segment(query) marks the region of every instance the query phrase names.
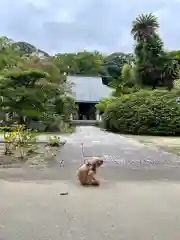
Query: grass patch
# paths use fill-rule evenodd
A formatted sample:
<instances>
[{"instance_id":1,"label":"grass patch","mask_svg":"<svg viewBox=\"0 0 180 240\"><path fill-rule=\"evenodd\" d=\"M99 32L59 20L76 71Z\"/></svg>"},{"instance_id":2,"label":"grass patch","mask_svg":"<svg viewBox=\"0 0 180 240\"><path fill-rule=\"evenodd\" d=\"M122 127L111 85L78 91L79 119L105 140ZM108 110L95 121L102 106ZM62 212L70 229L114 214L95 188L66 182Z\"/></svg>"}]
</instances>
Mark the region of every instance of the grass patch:
<instances>
[{"instance_id":1,"label":"grass patch","mask_svg":"<svg viewBox=\"0 0 180 240\"><path fill-rule=\"evenodd\" d=\"M178 155L180 155L180 146L160 146L158 147L164 151Z\"/></svg>"},{"instance_id":2,"label":"grass patch","mask_svg":"<svg viewBox=\"0 0 180 240\"><path fill-rule=\"evenodd\" d=\"M169 137L151 136L147 136L129 135L125 135L126 137L134 139L146 145L158 147L160 149L164 151L178 155L180 155L180 137Z\"/></svg>"}]
</instances>

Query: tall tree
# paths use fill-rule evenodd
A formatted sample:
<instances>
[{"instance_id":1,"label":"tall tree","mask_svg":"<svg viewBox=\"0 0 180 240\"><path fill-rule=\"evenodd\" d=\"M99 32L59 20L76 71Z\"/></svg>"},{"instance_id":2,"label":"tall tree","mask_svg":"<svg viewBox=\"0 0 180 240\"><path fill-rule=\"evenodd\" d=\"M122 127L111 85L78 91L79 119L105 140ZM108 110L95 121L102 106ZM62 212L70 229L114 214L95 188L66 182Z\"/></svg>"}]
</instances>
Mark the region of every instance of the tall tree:
<instances>
[{"instance_id":1,"label":"tall tree","mask_svg":"<svg viewBox=\"0 0 180 240\"><path fill-rule=\"evenodd\" d=\"M157 32L159 25L156 17L152 14L148 14L144 15L142 14L136 18L136 19L133 23L131 32L136 42L135 50L136 62L136 72L137 82L144 86L152 86L152 89L154 89L158 86L167 86L169 90L173 87L173 83L175 76L175 71L173 63L167 55L164 50L164 45L160 37Z\"/></svg>"},{"instance_id":2,"label":"tall tree","mask_svg":"<svg viewBox=\"0 0 180 240\"><path fill-rule=\"evenodd\" d=\"M19 41L21 42L14 42L13 45L20 53L22 55L33 55L31 54L37 55L39 54L44 56L47 57L49 56L49 54L45 52L44 51L37 48L31 44L30 43Z\"/></svg>"},{"instance_id":3,"label":"tall tree","mask_svg":"<svg viewBox=\"0 0 180 240\"><path fill-rule=\"evenodd\" d=\"M62 54L58 54L55 56L58 61L59 61L60 70L70 75L77 75L92 76L96 76L100 75L101 70L102 62L103 57L101 53L94 51L96 52L88 52L86 51L82 52L74 53Z\"/></svg>"},{"instance_id":4,"label":"tall tree","mask_svg":"<svg viewBox=\"0 0 180 240\"><path fill-rule=\"evenodd\" d=\"M149 14L143 14L138 16L135 21L133 21L131 33L136 41L145 41L150 38L155 34L157 29L159 26L158 21L157 23L157 18L151 13Z\"/></svg>"},{"instance_id":5,"label":"tall tree","mask_svg":"<svg viewBox=\"0 0 180 240\"><path fill-rule=\"evenodd\" d=\"M121 70L121 73L118 78L115 78L110 81L108 85L113 88L114 88L113 96L117 96L116 97L120 96L124 94L128 94L137 91L137 87L136 89L135 84L133 81L132 76L132 66L128 64L124 64L124 65Z\"/></svg>"},{"instance_id":6,"label":"tall tree","mask_svg":"<svg viewBox=\"0 0 180 240\"><path fill-rule=\"evenodd\" d=\"M29 69L31 70L25 71L12 70L6 73L5 78L0 79L0 94L2 98L1 109L7 113L14 113L18 118L18 123L24 124L28 117L38 117L42 112L47 111L46 103L49 96L47 96L47 90L50 90L45 88L40 84L38 84L40 79L44 78L48 75L41 71L33 69Z\"/></svg>"},{"instance_id":7,"label":"tall tree","mask_svg":"<svg viewBox=\"0 0 180 240\"><path fill-rule=\"evenodd\" d=\"M104 57L102 65L102 69L101 73L103 82L105 85L109 85L109 84L112 80L116 80L120 78L121 77L122 69L124 65L124 64L128 64L131 66L134 61L135 61L134 56L133 54L128 54L120 52L118 53L114 53Z\"/></svg>"},{"instance_id":8,"label":"tall tree","mask_svg":"<svg viewBox=\"0 0 180 240\"><path fill-rule=\"evenodd\" d=\"M13 45L14 42L10 39L6 37L0 37L0 72L4 70L12 67L16 65L20 58L20 53Z\"/></svg>"},{"instance_id":9,"label":"tall tree","mask_svg":"<svg viewBox=\"0 0 180 240\"><path fill-rule=\"evenodd\" d=\"M59 126L58 119L62 122L69 122L71 114L75 108L74 100L71 96L71 90L65 76L59 68L59 63L56 58L52 57L41 58L36 55L30 54L38 50L33 46L25 42L16 43L6 38L0 38L0 72L1 76L0 81L0 90L1 100L0 106L2 112L10 114L12 122L16 120L20 123L24 123L28 125L31 120L42 120L48 129L53 123L57 122L57 126Z\"/></svg>"}]
</instances>

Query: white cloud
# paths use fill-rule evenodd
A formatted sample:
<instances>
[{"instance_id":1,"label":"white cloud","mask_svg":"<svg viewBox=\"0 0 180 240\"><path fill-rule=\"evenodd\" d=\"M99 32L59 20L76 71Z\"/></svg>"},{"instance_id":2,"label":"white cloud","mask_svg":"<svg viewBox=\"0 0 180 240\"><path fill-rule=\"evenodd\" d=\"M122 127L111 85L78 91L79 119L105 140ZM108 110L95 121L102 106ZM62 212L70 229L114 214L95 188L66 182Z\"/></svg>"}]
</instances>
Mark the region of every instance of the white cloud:
<instances>
[{"instance_id":1,"label":"white cloud","mask_svg":"<svg viewBox=\"0 0 180 240\"><path fill-rule=\"evenodd\" d=\"M161 28L160 32L167 48L180 48L179 40L180 36L179 16L180 0L153 0L149 1L145 0L141 1L133 0L125 1L113 0L40 0L0 0L0 35L5 35L15 40L27 41L48 52L64 52L77 51L86 49L91 50L95 49L106 52L119 51L131 51L133 42L130 34L132 21L136 18L138 14L154 12L158 17Z\"/></svg>"}]
</instances>

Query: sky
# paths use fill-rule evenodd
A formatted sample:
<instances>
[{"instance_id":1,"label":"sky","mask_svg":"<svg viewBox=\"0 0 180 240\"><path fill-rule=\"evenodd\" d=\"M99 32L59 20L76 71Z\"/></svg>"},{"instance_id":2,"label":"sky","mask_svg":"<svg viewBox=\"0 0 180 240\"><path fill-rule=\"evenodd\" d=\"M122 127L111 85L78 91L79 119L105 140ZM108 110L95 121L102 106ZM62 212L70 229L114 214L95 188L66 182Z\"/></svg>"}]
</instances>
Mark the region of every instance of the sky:
<instances>
[{"instance_id":1,"label":"sky","mask_svg":"<svg viewBox=\"0 0 180 240\"><path fill-rule=\"evenodd\" d=\"M8 37L16 41L23 41L28 42L45 51L51 54L63 52L74 52L86 50L96 50L109 53L114 52L132 52L134 43L130 33L133 20L140 14L152 13L157 16L160 26L159 32L165 44L165 49L180 49L180 23L179 25L180 0L128 0L124 1L118 0L0 0L0 35Z\"/></svg>"}]
</instances>

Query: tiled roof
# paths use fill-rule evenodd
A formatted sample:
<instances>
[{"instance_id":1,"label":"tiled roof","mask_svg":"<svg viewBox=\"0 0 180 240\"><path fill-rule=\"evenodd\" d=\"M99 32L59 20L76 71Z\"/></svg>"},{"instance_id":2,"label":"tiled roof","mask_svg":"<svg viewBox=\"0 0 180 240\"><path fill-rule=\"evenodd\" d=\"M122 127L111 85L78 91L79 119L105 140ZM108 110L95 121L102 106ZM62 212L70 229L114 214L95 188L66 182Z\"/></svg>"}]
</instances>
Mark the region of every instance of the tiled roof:
<instances>
[{"instance_id":1,"label":"tiled roof","mask_svg":"<svg viewBox=\"0 0 180 240\"><path fill-rule=\"evenodd\" d=\"M74 76L68 76L68 82L69 80L72 84L72 90L74 97L75 95L76 102L98 102L103 98L110 96L111 96L112 91L113 90L105 85L103 85L101 77L92 77Z\"/></svg>"}]
</instances>

